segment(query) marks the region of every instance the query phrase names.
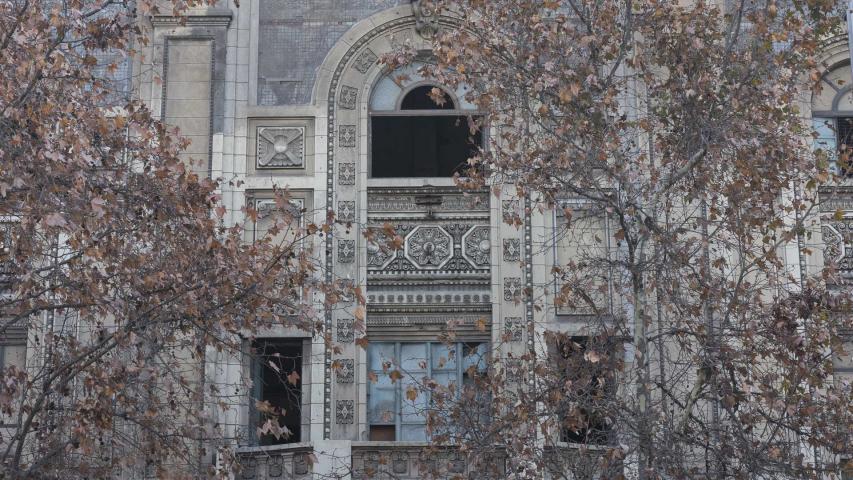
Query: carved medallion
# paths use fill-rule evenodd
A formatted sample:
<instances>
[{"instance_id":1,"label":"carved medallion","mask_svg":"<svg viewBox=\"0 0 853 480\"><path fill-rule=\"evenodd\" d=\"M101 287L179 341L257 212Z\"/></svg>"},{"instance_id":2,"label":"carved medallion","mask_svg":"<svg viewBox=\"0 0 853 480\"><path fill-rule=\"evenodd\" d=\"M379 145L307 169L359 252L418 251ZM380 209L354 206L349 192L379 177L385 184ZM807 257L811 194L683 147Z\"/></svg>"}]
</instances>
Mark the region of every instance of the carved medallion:
<instances>
[{"instance_id":1,"label":"carved medallion","mask_svg":"<svg viewBox=\"0 0 853 480\"><path fill-rule=\"evenodd\" d=\"M453 241L451 235L442 228L437 226L419 226L414 229L406 236L405 245L405 255L412 263L421 268L439 268L451 258L453 253Z\"/></svg>"},{"instance_id":2,"label":"carved medallion","mask_svg":"<svg viewBox=\"0 0 853 480\"><path fill-rule=\"evenodd\" d=\"M491 260L490 227L483 225L474 227L464 234L462 243L463 247L463 255L467 259L474 265L480 267L489 267Z\"/></svg>"},{"instance_id":3,"label":"carved medallion","mask_svg":"<svg viewBox=\"0 0 853 480\"><path fill-rule=\"evenodd\" d=\"M300 168L304 166L304 127L257 127L257 149L256 168L262 169L267 168Z\"/></svg>"},{"instance_id":4,"label":"carved medallion","mask_svg":"<svg viewBox=\"0 0 853 480\"><path fill-rule=\"evenodd\" d=\"M339 185L354 185L355 183L356 174L355 163L340 163L339 165L338 180Z\"/></svg>"},{"instance_id":5,"label":"carved medallion","mask_svg":"<svg viewBox=\"0 0 853 480\"><path fill-rule=\"evenodd\" d=\"M336 403L336 423L341 424L354 424L354 400L338 400Z\"/></svg>"},{"instance_id":6,"label":"carved medallion","mask_svg":"<svg viewBox=\"0 0 853 480\"><path fill-rule=\"evenodd\" d=\"M351 110L355 109L356 105L357 97L358 93L358 89L350 86L343 85L339 96L338 103L341 108Z\"/></svg>"},{"instance_id":7,"label":"carved medallion","mask_svg":"<svg viewBox=\"0 0 853 480\"><path fill-rule=\"evenodd\" d=\"M520 261L520 256L521 252L519 239L503 239L503 261L514 262Z\"/></svg>"}]
</instances>

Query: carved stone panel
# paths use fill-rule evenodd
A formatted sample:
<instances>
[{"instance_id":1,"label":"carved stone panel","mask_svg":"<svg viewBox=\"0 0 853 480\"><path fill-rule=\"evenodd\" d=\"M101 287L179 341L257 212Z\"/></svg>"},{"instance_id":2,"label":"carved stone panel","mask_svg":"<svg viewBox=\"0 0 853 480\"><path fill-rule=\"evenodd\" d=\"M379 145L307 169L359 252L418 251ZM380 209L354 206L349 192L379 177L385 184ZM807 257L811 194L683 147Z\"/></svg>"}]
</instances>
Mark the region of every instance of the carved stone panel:
<instances>
[{"instance_id":1,"label":"carved stone panel","mask_svg":"<svg viewBox=\"0 0 853 480\"><path fill-rule=\"evenodd\" d=\"M442 228L438 226L418 226L407 235L405 243L405 256L418 267L423 268L439 268L445 264L453 255L453 240L450 234Z\"/></svg>"},{"instance_id":2,"label":"carved stone panel","mask_svg":"<svg viewBox=\"0 0 853 480\"><path fill-rule=\"evenodd\" d=\"M340 125L339 128L339 145L342 147L356 147L356 125Z\"/></svg>"},{"instance_id":3,"label":"carved stone panel","mask_svg":"<svg viewBox=\"0 0 853 480\"><path fill-rule=\"evenodd\" d=\"M490 228L484 225L472 227L463 237L463 255L474 265L480 267L488 267L491 262Z\"/></svg>"},{"instance_id":4,"label":"carved stone panel","mask_svg":"<svg viewBox=\"0 0 853 480\"><path fill-rule=\"evenodd\" d=\"M257 127L257 151L256 168L260 169L281 168L302 168L304 164L304 149L305 127Z\"/></svg>"},{"instance_id":5,"label":"carved stone panel","mask_svg":"<svg viewBox=\"0 0 853 480\"><path fill-rule=\"evenodd\" d=\"M338 319L337 324L337 338L338 342L345 343L350 343L354 342L355 338L354 319Z\"/></svg>"},{"instance_id":6,"label":"carved stone panel","mask_svg":"<svg viewBox=\"0 0 853 480\"><path fill-rule=\"evenodd\" d=\"M520 300L522 292L521 279L520 277L505 277L504 280L504 301L515 301Z\"/></svg>"},{"instance_id":7,"label":"carved stone panel","mask_svg":"<svg viewBox=\"0 0 853 480\"><path fill-rule=\"evenodd\" d=\"M516 262L520 261L521 248L519 239L503 239L503 260L509 262Z\"/></svg>"},{"instance_id":8,"label":"carved stone panel","mask_svg":"<svg viewBox=\"0 0 853 480\"><path fill-rule=\"evenodd\" d=\"M336 403L336 423L341 424L354 424L354 400L338 400Z\"/></svg>"},{"instance_id":9,"label":"carved stone panel","mask_svg":"<svg viewBox=\"0 0 853 480\"><path fill-rule=\"evenodd\" d=\"M354 367L354 359L337 359L336 362L338 366L336 377L337 383L342 384L354 383L354 376L355 372Z\"/></svg>"},{"instance_id":10,"label":"carved stone panel","mask_svg":"<svg viewBox=\"0 0 853 480\"><path fill-rule=\"evenodd\" d=\"M355 240L338 240L338 261L341 263L350 263L354 262L356 249Z\"/></svg>"},{"instance_id":11,"label":"carved stone panel","mask_svg":"<svg viewBox=\"0 0 853 480\"><path fill-rule=\"evenodd\" d=\"M354 201L338 201L337 219L342 222L354 222L356 213Z\"/></svg>"},{"instance_id":12,"label":"carved stone panel","mask_svg":"<svg viewBox=\"0 0 853 480\"><path fill-rule=\"evenodd\" d=\"M354 68L359 72L363 74L367 72L371 67L377 63L378 57L373 51L368 48L363 51L356 59L353 64L353 68Z\"/></svg>"},{"instance_id":13,"label":"carved stone panel","mask_svg":"<svg viewBox=\"0 0 853 480\"><path fill-rule=\"evenodd\" d=\"M353 110L356 106L357 97L358 93L358 89L350 86L346 85L342 86L338 101L339 106L343 109Z\"/></svg>"},{"instance_id":14,"label":"carved stone panel","mask_svg":"<svg viewBox=\"0 0 853 480\"><path fill-rule=\"evenodd\" d=\"M523 321L521 317L508 317L504 319L504 326L505 336L511 341L521 341L523 335L524 325Z\"/></svg>"},{"instance_id":15,"label":"carved stone panel","mask_svg":"<svg viewBox=\"0 0 853 480\"><path fill-rule=\"evenodd\" d=\"M355 185L356 173L355 163L340 163L339 165L338 180L339 185Z\"/></svg>"}]
</instances>

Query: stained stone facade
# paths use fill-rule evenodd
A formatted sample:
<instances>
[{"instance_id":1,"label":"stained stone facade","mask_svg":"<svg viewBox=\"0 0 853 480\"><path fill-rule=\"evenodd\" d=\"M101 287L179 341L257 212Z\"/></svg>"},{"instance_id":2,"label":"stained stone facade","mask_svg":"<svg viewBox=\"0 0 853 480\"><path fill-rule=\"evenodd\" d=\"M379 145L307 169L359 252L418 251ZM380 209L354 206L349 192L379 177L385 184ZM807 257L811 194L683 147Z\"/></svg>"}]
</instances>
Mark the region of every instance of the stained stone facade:
<instances>
[{"instance_id":1,"label":"stained stone facade","mask_svg":"<svg viewBox=\"0 0 853 480\"><path fill-rule=\"evenodd\" d=\"M334 345L329 348L321 335L285 329L268 332L268 337L302 341L302 429L299 443L260 447L253 439L252 392L246 387L251 371L249 359L210 349L206 358L205 381L235 395L207 399L212 422L224 431L224 445L235 449L243 464L242 478L360 478L368 471L385 472L403 480L421 478L422 468L431 465L453 477L473 468L453 452L423 459L421 442L370 441L369 355L357 342L362 337L392 346L410 342L434 342L452 321L461 341L490 346L489 368L502 369L512 389L529 384L533 376L517 358L527 352L541 353L533 338L546 327L572 332L582 325L585 312L554 308L552 266L575 248L612 248L599 244L553 246L560 217L531 208L530 200L504 193L460 192L449 178L377 178L371 174L371 102L380 95L391 103L424 80L413 74L391 87L378 58L401 43L429 51L428 39L437 29L453 25L453 19L434 15L417 0L243 0L193 12L185 23L164 15L149 19L154 39L143 57L154 62L137 70L143 73L134 87L161 117L192 133L193 145L188 153L200 173L228 180L221 186L227 223L243 222L241 207L268 198L274 187L288 187L314 221L323 222L331 210L341 227L316 246L325 279L361 285L367 301L365 322L357 321L352 298L324 312L324 326ZM848 187L826 192L826 217L813 236L788 250L788 263L812 271L821 265L801 255L804 248L820 251L838 267L843 282L853 282L853 191ZM389 223L404 242L396 251L364 234L369 230L379 231ZM846 38L837 41L828 57L827 75L847 57ZM609 288L602 288L602 304L616 310L619 301ZM595 218L595 227L607 231L609 218ZM451 92L461 111L466 109L461 92Z\"/></svg>"}]
</instances>

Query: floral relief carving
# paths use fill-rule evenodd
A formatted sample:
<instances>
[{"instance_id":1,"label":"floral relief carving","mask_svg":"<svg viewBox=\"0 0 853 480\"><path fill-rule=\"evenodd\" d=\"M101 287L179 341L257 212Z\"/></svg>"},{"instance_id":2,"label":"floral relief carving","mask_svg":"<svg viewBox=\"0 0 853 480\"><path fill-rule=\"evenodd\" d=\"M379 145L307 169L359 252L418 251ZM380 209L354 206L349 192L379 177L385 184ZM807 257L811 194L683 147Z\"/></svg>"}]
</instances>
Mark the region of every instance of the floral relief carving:
<instances>
[{"instance_id":1,"label":"floral relief carving","mask_svg":"<svg viewBox=\"0 0 853 480\"><path fill-rule=\"evenodd\" d=\"M354 400L338 400L336 403L336 423L341 424L354 424Z\"/></svg>"},{"instance_id":2,"label":"floral relief carving","mask_svg":"<svg viewBox=\"0 0 853 480\"><path fill-rule=\"evenodd\" d=\"M520 299L522 291L521 281L521 277L504 277L504 301L516 301Z\"/></svg>"},{"instance_id":3,"label":"floral relief carving","mask_svg":"<svg viewBox=\"0 0 853 480\"><path fill-rule=\"evenodd\" d=\"M356 248L355 244L355 240L338 240L338 261L341 263L351 263L354 261Z\"/></svg>"},{"instance_id":4,"label":"floral relief carving","mask_svg":"<svg viewBox=\"0 0 853 480\"><path fill-rule=\"evenodd\" d=\"M250 480L255 478L257 474L257 461L254 457L249 457L242 461L241 478L245 480Z\"/></svg>"},{"instance_id":5,"label":"floral relief carving","mask_svg":"<svg viewBox=\"0 0 853 480\"><path fill-rule=\"evenodd\" d=\"M354 185L355 183L356 174L355 163L340 163L339 165L338 180L339 185Z\"/></svg>"},{"instance_id":6,"label":"floral relief carving","mask_svg":"<svg viewBox=\"0 0 853 480\"><path fill-rule=\"evenodd\" d=\"M339 128L339 145L342 147L356 147L356 125L341 125Z\"/></svg>"},{"instance_id":7,"label":"floral relief carving","mask_svg":"<svg viewBox=\"0 0 853 480\"><path fill-rule=\"evenodd\" d=\"M257 149L256 168L298 168L304 166L304 127L257 127Z\"/></svg>"},{"instance_id":8,"label":"floral relief carving","mask_svg":"<svg viewBox=\"0 0 853 480\"><path fill-rule=\"evenodd\" d=\"M350 343L354 342L355 336L354 325L354 319L337 319L337 338L338 342L345 343Z\"/></svg>"},{"instance_id":9,"label":"floral relief carving","mask_svg":"<svg viewBox=\"0 0 853 480\"><path fill-rule=\"evenodd\" d=\"M336 375L337 383L342 384L354 383L354 359L339 359L335 361L337 362L338 367Z\"/></svg>"},{"instance_id":10,"label":"floral relief carving","mask_svg":"<svg viewBox=\"0 0 853 480\"><path fill-rule=\"evenodd\" d=\"M523 336L523 331L524 327L523 322L521 317L506 317L504 321L504 326L505 336L511 341L521 341Z\"/></svg>"},{"instance_id":11,"label":"floral relief carving","mask_svg":"<svg viewBox=\"0 0 853 480\"><path fill-rule=\"evenodd\" d=\"M512 223L513 218L519 214L519 204L518 200L502 200L502 218L505 223Z\"/></svg>"},{"instance_id":12,"label":"floral relief carving","mask_svg":"<svg viewBox=\"0 0 853 480\"><path fill-rule=\"evenodd\" d=\"M337 217L339 221L344 222L355 222L355 201L339 201L338 204Z\"/></svg>"},{"instance_id":13,"label":"floral relief carving","mask_svg":"<svg viewBox=\"0 0 853 480\"><path fill-rule=\"evenodd\" d=\"M520 261L520 256L521 252L519 239L503 239L503 261L513 262Z\"/></svg>"},{"instance_id":14,"label":"floral relief carving","mask_svg":"<svg viewBox=\"0 0 853 480\"><path fill-rule=\"evenodd\" d=\"M358 93L358 89L347 85L343 85L339 97L338 102L340 107L344 109L353 110L356 106L357 97Z\"/></svg>"},{"instance_id":15,"label":"floral relief carving","mask_svg":"<svg viewBox=\"0 0 853 480\"><path fill-rule=\"evenodd\" d=\"M487 226L475 226L463 236L463 255L476 266L484 267L489 265L491 260L490 228Z\"/></svg>"},{"instance_id":16,"label":"floral relief carving","mask_svg":"<svg viewBox=\"0 0 853 480\"><path fill-rule=\"evenodd\" d=\"M386 266L395 255L395 251L386 246L382 246L374 241L369 241L367 245L367 267L377 267L382 268Z\"/></svg>"},{"instance_id":17,"label":"floral relief carving","mask_svg":"<svg viewBox=\"0 0 853 480\"><path fill-rule=\"evenodd\" d=\"M367 72L373 65L375 65L378 59L377 55L371 50L367 48L357 57L353 64L353 68L354 68L359 72L363 74Z\"/></svg>"},{"instance_id":18,"label":"floral relief carving","mask_svg":"<svg viewBox=\"0 0 853 480\"><path fill-rule=\"evenodd\" d=\"M440 267L450 259L453 253L453 240L450 234L446 232L443 228L436 226L418 226L406 237L405 248L405 254L407 258L420 268L436 268Z\"/></svg>"}]
</instances>

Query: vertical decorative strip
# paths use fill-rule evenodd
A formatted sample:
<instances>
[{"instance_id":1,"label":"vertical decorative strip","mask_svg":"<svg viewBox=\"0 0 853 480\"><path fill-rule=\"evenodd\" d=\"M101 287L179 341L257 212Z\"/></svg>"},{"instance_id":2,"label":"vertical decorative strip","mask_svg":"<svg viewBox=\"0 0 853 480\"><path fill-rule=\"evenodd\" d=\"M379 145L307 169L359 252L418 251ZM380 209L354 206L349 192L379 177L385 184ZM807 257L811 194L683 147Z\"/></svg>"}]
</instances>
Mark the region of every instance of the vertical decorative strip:
<instances>
[{"instance_id":1,"label":"vertical decorative strip","mask_svg":"<svg viewBox=\"0 0 853 480\"><path fill-rule=\"evenodd\" d=\"M535 336L534 320L533 297L533 270L532 235L532 209L530 195L526 194L524 200L524 238L523 242L524 246L524 293L525 322L527 330L527 347L532 359L536 357L534 338ZM528 380L528 387L534 388L534 371L535 361L529 363Z\"/></svg>"}]
</instances>

